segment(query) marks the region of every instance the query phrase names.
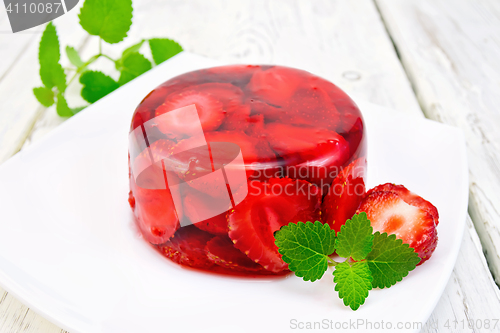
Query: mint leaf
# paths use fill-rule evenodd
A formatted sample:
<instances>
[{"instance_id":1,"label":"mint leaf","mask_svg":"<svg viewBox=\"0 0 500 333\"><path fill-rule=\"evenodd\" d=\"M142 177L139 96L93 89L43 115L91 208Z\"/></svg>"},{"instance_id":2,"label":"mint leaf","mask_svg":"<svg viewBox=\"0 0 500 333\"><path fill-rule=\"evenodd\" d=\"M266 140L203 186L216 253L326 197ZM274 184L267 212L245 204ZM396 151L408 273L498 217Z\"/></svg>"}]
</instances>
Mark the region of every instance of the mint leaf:
<instances>
[{"instance_id":1,"label":"mint leaf","mask_svg":"<svg viewBox=\"0 0 500 333\"><path fill-rule=\"evenodd\" d=\"M82 97L88 102L93 103L118 88L119 84L110 77L101 72L97 71L87 71L80 76L80 82L83 86L81 93Z\"/></svg>"},{"instance_id":2,"label":"mint leaf","mask_svg":"<svg viewBox=\"0 0 500 333\"><path fill-rule=\"evenodd\" d=\"M373 277L372 287L384 288L391 286L402 280L402 278L408 275L409 271L413 270L420 261L417 253L407 244L403 244L402 240L396 239L396 235L392 234L388 236L387 233L376 232L374 235L373 248L366 258L367 263Z\"/></svg>"},{"instance_id":3,"label":"mint leaf","mask_svg":"<svg viewBox=\"0 0 500 333\"><path fill-rule=\"evenodd\" d=\"M121 41L126 37L132 23L132 0L85 0L85 1L79 15L80 20L80 24L89 34L99 36L105 41L109 43L117 43Z\"/></svg>"},{"instance_id":4,"label":"mint leaf","mask_svg":"<svg viewBox=\"0 0 500 333\"><path fill-rule=\"evenodd\" d=\"M329 226L318 221L314 223L310 222L305 223L301 222L296 223L291 223L277 231L275 235L275 243L278 247L284 261L289 264L289 269L295 272L298 277L302 277L306 281L314 281L322 277L328 266L328 255L332 254L334 250L335 236L335 231L331 230Z\"/></svg>"},{"instance_id":5,"label":"mint leaf","mask_svg":"<svg viewBox=\"0 0 500 333\"><path fill-rule=\"evenodd\" d=\"M342 226L340 231L337 235L337 240L335 246L336 251L339 256L346 258L351 257L353 260L358 261L366 258L366 257L371 250L373 243L374 236L372 235L373 230L365 212L358 214L356 214Z\"/></svg>"},{"instance_id":6,"label":"mint leaf","mask_svg":"<svg viewBox=\"0 0 500 333\"><path fill-rule=\"evenodd\" d=\"M149 40L149 43L154 62L158 65L159 64L177 54L183 51L183 48L176 42L170 39L162 38L154 38Z\"/></svg>"},{"instance_id":7,"label":"mint leaf","mask_svg":"<svg viewBox=\"0 0 500 333\"><path fill-rule=\"evenodd\" d=\"M56 110L59 116L64 117L69 117L73 116L73 113L69 107L66 100L64 96L60 91L57 96L57 99Z\"/></svg>"},{"instance_id":8,"label":"mint leaf","mask_svg":"<svg viewBox=\"0 0 500 333\"><path fill-rule=\"evenodd\" d=\"M71 63L72 64L79 69L80 68L84 65L84 63L81 59L79 53L78 55L78 51L74 48L70 46L66 46L66 53L68 58Z\"/></svg>"},{"instance_id":9,"label":"mint leaf","mask_svg":"<svg viewBox=\"0 0 500 333\"><path fill-rule=\"evenodd\" d=\"M142 74L152 68L151 62L147 59L140 53L134 52L135 53L130 53L127 57L123 59L122 67L120 77L117 83L121 86Z\"/></svg>"},{"instance_id":10,"label":"mint leaf","mask_svg":"<svg viewBox=\"0 0 500 333\"><path fill-rule=\"evenodd\" d=\"M115 64L117 70L121 71L123 67L123 60L129 55L132 53L137 53L140 49L145 41L144 39L140 41L140 42L133 45L124 50L120 59L117 60Z\"/></svg>"},{"instance_id":11,"label":"mint leaf","mask_svg":"<svg viewBox=\"0 0 500 333\"><path fill-rule=\"evenodd\" d=\"M54 95L53 91L49 88L45 87L38 87L33 89L34 94L37 99L43 106L48 107L54 104Z\"/></svg>"},{"instance_id":12,"label":"mint leaf","mask_svg":"<svg viewBox=\"0 0 500 333\"><path fill-rule=\"evenodd\" d=\"M334 278L334 282L336 283L335 290L339 292L339 297L343 299L344 305L348 306L353 310L357 310L360 305L364 304L365 300L368 296L368 292L372 289L372 278L370 270L366 262L360 262L350 263L346 261L335 266L335 271L333 272Z\"/></svg>"},{"instance_id":13,"label":"mint leaf","mask_svg":"<svg viewBox=\"0 0 500 333\"><path fill-rule=\"evenodd\" d=\"M55 26L51 21L46 27L44 31L40 42L39 49L40 76L43 83L47 88L57 87L59 91L65 91L66 87L66 76L62 67L59 63L60 57L60 46Z\"/></svg>"}]
</instances>

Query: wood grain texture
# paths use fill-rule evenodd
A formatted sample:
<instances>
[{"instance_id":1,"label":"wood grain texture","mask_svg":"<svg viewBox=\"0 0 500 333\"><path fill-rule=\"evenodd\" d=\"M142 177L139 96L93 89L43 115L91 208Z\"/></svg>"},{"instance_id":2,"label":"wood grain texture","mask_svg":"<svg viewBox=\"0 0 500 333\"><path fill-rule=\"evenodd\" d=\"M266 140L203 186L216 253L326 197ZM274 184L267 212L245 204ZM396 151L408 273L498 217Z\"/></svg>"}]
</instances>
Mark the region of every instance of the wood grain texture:
<instances>
[{"instance_id":1,"label":"wood grain texture","mask_svg":"<svg viewBox=\"0 0 500 333\"><path fill-rule=\"evenodd\" d=\"M34 40L40 36L43 27L38 27L31 29L28 31L15 34L12 34L11 29L7 15L7 12L2 10L0 13L0 60L1 58L0 67L0 82L8 71L25 51L32 44Z\"/></svg>"},{"instance_id":2,"label":"wood grain texture","mask_svg":"<svg viewBox=\"0 0 500 333\"><path fill-rule=\"evenodd\" d=\"M500 284L500 133L498 129L500 125L500 61L500 2L485 0L476 1L460 0L451 2L442 0L377 0L393 39L425 113L428 117L463 129L467 141L470 172L470 194L469 211L475 225L491 270L498 284Z\"/></svg>"},{"instance_id":3,"label":"wood grain texture","mask_svg":"<svg viewBox=\"0 0 500 333\"><path fill-rule=\"evenodd\" d=\"M434 311L423 328L421 333L452 332L500 332L500 322L495 329L493 319L499 320L500 308L500 293L492 277L488 272L488 266L481 249L481 244L470 217L467 217L465 233L455 267L445 290ZM481 329L473 329L468 327L468 322L483 323L488 319L492 324L489 330L481 326Z\"/></svg>"},{"instance_id":4,"label":"wood grain texture","mask_svg":"<svg viewBox=\"0 0 500 333\"><path fill-rule=\"evenodd\" d=\"M41 34L37 33L30 41L29 45L23 49L5 72L0 81L0 164L19 150L29 134L37 119L44 110L38 103L31 89L40 85L38 58L38 44ZM77 12L73 10L67 14L54 20L60 37L61 45L77 45L84 41L85 35L84 30L77 25ZM0 45L9 42L14 36L7 34L0 34ZM34 28L34 31L41 31L44 29ZM1 50L0 53L10 53ZM16 53L16 47L12 51ZM25 36L21 34L21 39Z\"/></svg>"},{"instance_id":5,"label":"wood grain texture","mask_svg":"<svg viewBox=\"0 0 500 333\"><path fill-rule=\"evenodd\" d=\"M135 0L134 5L134 21L127 41L106 49L114 58L119 56L120 51L140 38L168 36L181 42L186 50L226 62L239 63L276 63L306 69L334 82L347 92L367 101L413 114L422 114L419 105L375 6L372 0L296 1L237 1L221 0L213 1L191 0L187 1ZM446 332L442 325L446 319L469 317L475 319L500 312L496 306L499 299L486 266L474 228L469 224L456 267L445 292L423 332ZM12 120L0 111L0 162L16 150L10 148L14 144L22 144L26 135L26 130L34 126L25 144L37 140L64 121L56 115L54 108L40 109L37 114L37 104L30 101L31 91L22 96L28 101L19 111L27 115L16 122L21 130L9 135L9 147L3 149L2 123ZM5 302L0 302L0 332L15 332L31 332L54 333L62 330L35 314L19 302L4 293ZM93 38L87 40L62 30L62 23L56 21L63 43L79 47L85 58L96 53L97 45ZM38 83L36 60L37 38L26 51L32 59L34 67L21 73L31 87ZM79 88L77 84L70 88L70 98L75 106L82 102L77 96ZM100 60L94 68L112 71L112 64ZM0 81L0 110L4 108L3 89ZM73 16L71 29L78 30L77 20ZM9 77L2 80L15 83L9 71ZM487 309L483 301L493 305ZM478 286L470 281L477 281L483 284ZM439 325L436 330L433 325L437 320ZM3 38L0 34L0 46Z\"/></svg>"}]
</instances>

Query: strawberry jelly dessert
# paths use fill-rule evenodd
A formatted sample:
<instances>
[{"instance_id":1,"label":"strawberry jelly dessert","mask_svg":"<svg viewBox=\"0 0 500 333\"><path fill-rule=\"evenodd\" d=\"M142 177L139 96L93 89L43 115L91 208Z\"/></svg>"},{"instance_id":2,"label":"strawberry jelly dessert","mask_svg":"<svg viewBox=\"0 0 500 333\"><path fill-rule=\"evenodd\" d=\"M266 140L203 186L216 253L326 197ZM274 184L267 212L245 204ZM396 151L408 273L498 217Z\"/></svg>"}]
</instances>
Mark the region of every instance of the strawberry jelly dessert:
<instances>
[{"instance_id":1,"label":"strawberry jelly dessert","mask_svg":"<svg viewBox=\"0 0 500 333\"><path fill-rule=\"evenodd\" d=\"M330 82L304 71L278 66L252 66L237 65L212 68L183 74L167 81L148 94L137 108L133 116L129 138L130 189L129 199L138 227L144 238L165 256L178 264L219 273L242 275L277 275L287 273L288 269L275 244L274 233L286 224L302 221L322 221L337 230L356 212L365 192L366 144L363 119L356 105L344 92Z\"/></svg>"}]
</instances>

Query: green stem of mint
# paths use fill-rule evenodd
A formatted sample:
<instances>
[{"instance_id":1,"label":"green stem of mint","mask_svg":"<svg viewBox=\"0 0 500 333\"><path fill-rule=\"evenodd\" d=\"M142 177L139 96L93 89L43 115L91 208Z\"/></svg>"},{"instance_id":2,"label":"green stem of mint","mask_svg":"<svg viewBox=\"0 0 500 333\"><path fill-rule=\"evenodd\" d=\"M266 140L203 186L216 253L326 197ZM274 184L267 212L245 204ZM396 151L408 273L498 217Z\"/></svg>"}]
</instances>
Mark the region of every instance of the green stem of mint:
<instances>
[{"instance_id":1,"label":"green stem of mint","mask_svg":"<svg viewBox=\"0 0 500 333\"><path fill-rule=\"evenodd\" d=\"M328 266L330 267L334 267L340 263L330 258L328 258Z\"/></svg>"},{"instance_id":2,"label":"green stem of mint","mask_svg":"<svg viewBox=\"0 0 500 333\"><path fill-rule=\"evenodd\" d=\"M100 56L104 57L114 62L115 63L118 61L114 59L105 54L100 54Z\"/></svg>"},{"instance_id":3,"label":"green stem of mint","mask_svg":"<svg viewBox=\"0 0 500 333\"><path fill-rule=\"evenodd\" d=\"M100 53L96 55L95 55L89 59L86 63L76 70L75 74L72 76L68 83L68 86L74 81L76 77L80 74L91 64L101 57L107 58L115 63L116 63L116 60L112 58L107 55ZM75 69L70 69L73 70Z\"/></svg>"}]
</instances>

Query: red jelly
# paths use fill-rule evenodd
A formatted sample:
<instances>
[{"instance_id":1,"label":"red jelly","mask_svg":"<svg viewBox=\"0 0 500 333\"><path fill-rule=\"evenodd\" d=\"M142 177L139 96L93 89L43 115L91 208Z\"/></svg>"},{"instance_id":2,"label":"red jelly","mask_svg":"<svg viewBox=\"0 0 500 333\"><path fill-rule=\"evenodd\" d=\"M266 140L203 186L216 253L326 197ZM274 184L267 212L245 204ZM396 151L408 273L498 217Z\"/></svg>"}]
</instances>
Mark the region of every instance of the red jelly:
<instances>
[{"instance_id":1,"label":"red jelly","mask_svg":"<svg viewBox=\"0 0 500 333\"><path fill-rule=\"evenodd\" d=\"M212 68L183 74L162 84L145 97L134 113L129 137L130 193L129 201L143 236L164 255L179 264L220 273L243 275L278 275L289 272L274 243L274 232L291 222L319 220L337 230L354 214L365 191L366 143L363 119L356 105L344 92L330 82L304 71L280 66L252 66L237 65Z\"/></svg>"}]
</instances>

